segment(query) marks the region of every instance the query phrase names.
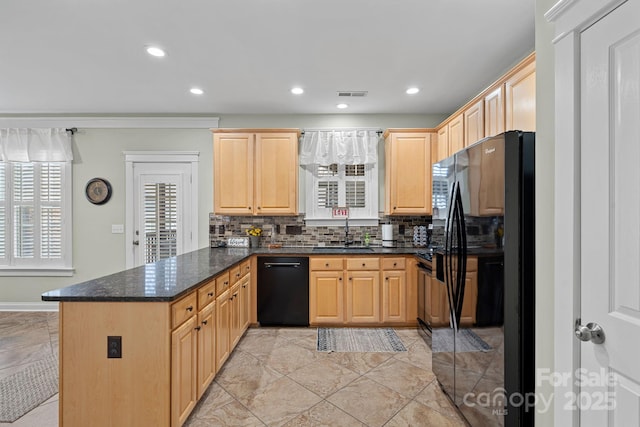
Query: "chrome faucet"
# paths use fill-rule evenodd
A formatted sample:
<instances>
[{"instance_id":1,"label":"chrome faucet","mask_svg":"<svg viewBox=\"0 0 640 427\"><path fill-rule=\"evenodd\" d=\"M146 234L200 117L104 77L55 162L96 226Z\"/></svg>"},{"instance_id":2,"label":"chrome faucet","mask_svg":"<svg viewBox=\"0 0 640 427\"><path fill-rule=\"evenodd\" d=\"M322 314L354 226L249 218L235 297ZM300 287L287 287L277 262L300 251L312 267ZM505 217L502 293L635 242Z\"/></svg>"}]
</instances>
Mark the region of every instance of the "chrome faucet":
<instances>
[{"instance_id":1,"label":"chrome faucet","mask_svg":"<svg viewBox=\"0 0 640 427\"><path fill-rule=\"evenodd\" d=\"M352 244L353 242L353 240L349 240L349 221L348 214L345 221L345 239L344 246L348 246Z\"/></svg>"}]
</instances>

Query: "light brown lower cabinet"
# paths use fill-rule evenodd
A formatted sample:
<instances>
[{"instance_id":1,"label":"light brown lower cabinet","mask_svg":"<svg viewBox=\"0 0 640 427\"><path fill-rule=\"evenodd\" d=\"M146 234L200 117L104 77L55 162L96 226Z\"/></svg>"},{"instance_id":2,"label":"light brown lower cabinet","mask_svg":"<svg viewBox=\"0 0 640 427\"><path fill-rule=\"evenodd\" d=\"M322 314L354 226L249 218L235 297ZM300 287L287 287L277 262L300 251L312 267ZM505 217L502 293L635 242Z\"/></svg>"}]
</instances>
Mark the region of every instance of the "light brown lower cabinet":
<instances>
[{"instance_id":1,"label":"light brown lower cabinet","mask_svg":"<svg viewBox=\"0 0 640 427\"><path fill-rule=\"evenodd\" d=\"M407 326L416 324L417 311L417 276L407 274L407 266L415 267L415 263L407 262L408 257L310 257L310 325L317 325L403 325Z\"/></svg>"},{"instance_id":2,"label":"light brown lower cabinet","mask_svg":"<svg viewBox=\"0 0 640 427\"><path fill-rule=\"evenodd\" d=\"M240 320L241 330L243 334L247 329L250 325L251 303L251 274L247 274L240 280L240 299L241 311Z\"/></svg>"},{"instance_id":3,"label":"light brown lower cabinet","mask_svg":"<svg viewBox=\"0 0 640 427\"><path fill-rule=\"evenodd\" d=\"M346 322L353 324L380 323L380 300L379 271L354 271L348 270L346 273L347 277L346 300L347 304L346 317Z\"/></svg>"},{"instance_id":4,"label":"light brown lower cabinet","mask_svg":"<svg viewBox=\"0 0 640 427\"><path fill-rule=\"evenodd\" d=\"M236 346L242 336L241 329L242 302L241 299L240 284L238 281L231 289L229 299L229 303L230 307L229 311L230 321L230 326L229 347L230 351Z\"/></svg>"},{"instance_id":5,"label":"light brown lower cabinet","mask_svg":"<svg viewBox=\"0 0 640 427\"><path fill-rule=\"evenodd\" d=\"M197 316L193 315L180 326L172 332L171 373L171 426L180 426L184 423L194 407L198 399L197 390L198 381L197 374L198 345Z\"/></svg>"},{"instance_id":6,"label":"light brown lower cabinet","mask_svg":"<svg viewBox=\"0 0 640 427\"><path fill-rule=\"evenodd\" d=\"M383 279L382 283L383 295L382 299L383 303L382 322L405 322L407 309L406 292L406 271L391 271L383 271Z\"/></svg>"},{"instance_id":7,"label":"light brown lower cabinet","mask_svg":"<svg viewBox=\"0 0 640 427\"><path fill-rule=\"evenodd\" d=\"M343 270L335 271L310 271L310 324L344 324L344 283L343 278L344 274Z\"/></svg>"},{"instance_id":8,"label":"light brown lower cabinet","mask_svg":"<svg viewBox=\"0 0 640 427\"><path fill-rule=\"evenodd\" d=\"M216 364L218 371L230 355L230 335L231 331L230 322L231 305L230 298L231 291L227 290L217 297L216 320Z\"/></svg>"},{"instance_id":9,"label":"light brown lower cabinet","mask_svg":"<svg viewBox=\"0 0 640 427\"><path fill-rule=\"evenodd\" d=\"M198 346L198 381L197 398L200 399L204 392L214 379L216 372L216 302L214 301L206 305L198 314Z\"/></svg>"}]
</instances>

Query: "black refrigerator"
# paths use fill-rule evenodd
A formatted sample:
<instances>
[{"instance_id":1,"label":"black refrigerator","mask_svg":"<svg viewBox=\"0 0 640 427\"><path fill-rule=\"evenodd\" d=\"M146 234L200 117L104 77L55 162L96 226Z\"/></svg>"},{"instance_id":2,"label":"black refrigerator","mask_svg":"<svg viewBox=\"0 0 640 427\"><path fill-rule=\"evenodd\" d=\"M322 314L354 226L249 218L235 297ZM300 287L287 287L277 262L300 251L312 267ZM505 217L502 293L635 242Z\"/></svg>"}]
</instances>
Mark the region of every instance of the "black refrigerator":
<instances>
[{"instance_id":1,"label":"black refrigerator","mask_svg":"<svg viewBox=\"0 0 640 427\"><path fill-rule=\"evenodd\" d=\"M446 322L432 329L432 367L440 385L472 426L502 425L509 426L534 426L535 367L534 363L535 239L535 192L534 181L535 133L511 131L484 139L433 165L432 175L433 191L433 242L435 249L436 278L442 286L444 305L449 314Z\"/></svg>"}]
</instances>

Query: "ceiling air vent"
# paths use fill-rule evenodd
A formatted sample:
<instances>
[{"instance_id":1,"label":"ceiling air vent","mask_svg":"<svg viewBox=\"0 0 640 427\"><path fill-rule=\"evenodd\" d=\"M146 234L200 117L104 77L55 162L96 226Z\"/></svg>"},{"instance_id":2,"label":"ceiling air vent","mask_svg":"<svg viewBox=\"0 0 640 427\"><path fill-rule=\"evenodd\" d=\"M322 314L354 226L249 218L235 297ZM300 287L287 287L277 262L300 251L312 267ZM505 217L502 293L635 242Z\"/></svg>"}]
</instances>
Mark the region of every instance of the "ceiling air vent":
<instances>
[{"instance_id":1,"label":"ceiling air vent","mask_svg":"<svg viewBox=\"0 0 640 427\"><path fill-rule=\"evenodd\" d=\"M368 92L369 91L339 91L337 92L339 97L363 97L367 96Z\"/></svg>"}]
</instances>

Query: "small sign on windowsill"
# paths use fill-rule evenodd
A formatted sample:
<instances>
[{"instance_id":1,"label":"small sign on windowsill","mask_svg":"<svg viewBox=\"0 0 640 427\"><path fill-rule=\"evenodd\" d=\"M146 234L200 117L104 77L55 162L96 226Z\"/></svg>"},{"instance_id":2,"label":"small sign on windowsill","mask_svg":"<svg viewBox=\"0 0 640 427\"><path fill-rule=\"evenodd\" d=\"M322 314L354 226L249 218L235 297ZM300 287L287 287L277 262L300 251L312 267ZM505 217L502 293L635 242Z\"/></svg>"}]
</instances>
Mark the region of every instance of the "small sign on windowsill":
<instances>
[{"instance_id":1,"label":"small sign on windowsill","mask_svg":"<svg viewBox=\"0 0 640 427\"><path fill-rule=\"evenodd\" d=\"M349 214L349 208L347 207L333 207L332 210L332 218L348 218Z\"/></svg>"}]
</instances>

